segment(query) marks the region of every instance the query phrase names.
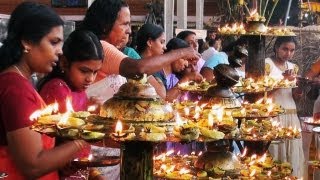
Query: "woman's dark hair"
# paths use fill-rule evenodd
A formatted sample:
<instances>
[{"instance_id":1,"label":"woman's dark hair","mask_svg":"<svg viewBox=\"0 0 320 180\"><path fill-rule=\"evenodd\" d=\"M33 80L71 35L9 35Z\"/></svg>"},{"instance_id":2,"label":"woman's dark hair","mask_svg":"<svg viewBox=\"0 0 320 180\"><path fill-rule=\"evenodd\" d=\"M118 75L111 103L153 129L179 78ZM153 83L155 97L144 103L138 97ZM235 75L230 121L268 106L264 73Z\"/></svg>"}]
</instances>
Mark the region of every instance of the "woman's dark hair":
<instances>
[{"instance_id":1,"label":"woman's dark hair","mask_svg":"<svg viewBox=\"0 0 320 180\"><path fill-rule=\"evenodd\" d=\"M298 44L296 39L294 37L290 36L284 36L282 37L278 37L275 42L274 44L274 48L273 49L275 53L277 51L275 50L281 46L281 44L286 43L293 42L295 45L296 47L297 45Z\"/></svg>"},{"instance_id":2,"label":"woman's dark hair","mask_svg":"<svg viewBox=\"0 0 320 180\"><path fill-rule=\"evenodd\" d=\"M20 61L24 48L21 41L24 40L36 44L40 43L43 37L49 33L53 27L59 26L64 24L63 20L60 18L54 10L47 6L33 2L23 2L15 8L11 15L8 25L8 29L7 36L3 43L3 45L0 49L0 58L1 56L0 65L0 71L2 71L8 67Z\"/></svg>"},{"instance_id":3,"label":"woman's dark hair","mask_svg":"<svg viewBox=\"0 0 320 180\"><path fill-rule=\"evenodd\" d=\"M166 48L166 52L170 52L172 50L183 48L190 47L188 43L185 41L181 39L177 38L173 38L167 43Z\"/></svg>"},{"instance_id":4,"label":"woman's dark hair","mask_svg":"<svg viewBox=\"0 0 320 180\"><path fill-rule=\"evenodd\" d=\"M197 40L198 42L198 46L199 44L198 51L201 55L204 51L205 49L205 43L203 39L199 39Z\"/></svg>"},{"instance_id":5,"label":"woman's dark hair","mask_svg":"<svg viewBox=\"0 0 320 180\"><path fill-rule=\"evenodd\" d=\"M99 40L96 35L89 31L83 30L77 30L72 32L66 40L63 46L63 55L69 67L70 67L73 62L80 62L84 61L93 60L102 61L104 57L103 48ZM62 71L60 66L59 65L54 67L52 72L50 73L38 83L38 90L40 90L45 83L54 78L64 78L63 75L63 71Z\"/></svg>"},{"instance_id":6,"label":"woman's dark hair","mask_svg":"<svg viewBox=\"0 0 320 180\"><path fill-rule=\"evenodd\" d=\"M190 35L196 35L196 33L192 31L186 30L185 31L181 31L181 32L177 34L176 38L178 38L184 40Z\"/></svg>"},{"instance_id":7,"label":"woman's dark hair","mask_svg":"<svg viewBox=\"0 0 320 180\"><path fill-rule=\"evenodd\" d=\"M87 11L84 19L81 25L81 28L87 30L92 31L100 40L104 35L108 35L111 31L118 16L118 14L122 7L128 7L128 6L125 1L121 0L95 0L91 5Z\"/></svg>"},{"instance_id":8,"label":"woman's dark hair","mask_svg":"<svg viewBox=\"0 0 320 180\"><path fill-rule=\"evenodd\" d=\"M145 51L147 47L147 43L149 39L154 40L155 40L161 36L164 32L163 28L157 25L151 24L144 24L139 30L137 33L137 50L140 55L143 51Z\"/></svg>"}]
</instances>

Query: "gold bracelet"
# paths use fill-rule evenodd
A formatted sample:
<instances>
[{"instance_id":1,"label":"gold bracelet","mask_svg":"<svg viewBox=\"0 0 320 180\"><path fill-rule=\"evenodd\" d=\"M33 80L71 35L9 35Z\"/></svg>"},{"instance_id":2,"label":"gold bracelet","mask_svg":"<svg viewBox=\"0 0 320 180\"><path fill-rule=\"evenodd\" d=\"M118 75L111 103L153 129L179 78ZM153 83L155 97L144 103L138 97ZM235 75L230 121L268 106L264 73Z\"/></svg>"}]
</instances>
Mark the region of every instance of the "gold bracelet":
<instances>
[{"instance_id":1,"label":"gold bracelet","mask_svg":"<svg viewBox=\"0 0 320 180\"><path fill-rule=\"evenodd\" d=\"M80 142L80 140L75 140L73 141L77 148L79 150L83 149L83 143Z\"/></svg>"}]
</instances>

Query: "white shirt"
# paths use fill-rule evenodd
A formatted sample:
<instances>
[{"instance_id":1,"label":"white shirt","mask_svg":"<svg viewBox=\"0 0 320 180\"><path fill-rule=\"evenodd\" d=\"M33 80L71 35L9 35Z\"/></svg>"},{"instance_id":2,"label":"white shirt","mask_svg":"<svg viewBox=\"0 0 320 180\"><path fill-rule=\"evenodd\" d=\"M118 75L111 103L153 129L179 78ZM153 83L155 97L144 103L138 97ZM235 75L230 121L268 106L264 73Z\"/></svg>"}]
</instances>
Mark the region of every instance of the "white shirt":
<instances>
[{"instance_id":1,"label":"white shirt","mask_svg":"<svg viewBox=\"0 0 320 180\"><path fill-rule=\"evenodd\" d=\"M206 61L212 56L214 56L212 55L218 52L214 47L210 47L202 53L202 58Z\"/></svg>"}]
</instances>

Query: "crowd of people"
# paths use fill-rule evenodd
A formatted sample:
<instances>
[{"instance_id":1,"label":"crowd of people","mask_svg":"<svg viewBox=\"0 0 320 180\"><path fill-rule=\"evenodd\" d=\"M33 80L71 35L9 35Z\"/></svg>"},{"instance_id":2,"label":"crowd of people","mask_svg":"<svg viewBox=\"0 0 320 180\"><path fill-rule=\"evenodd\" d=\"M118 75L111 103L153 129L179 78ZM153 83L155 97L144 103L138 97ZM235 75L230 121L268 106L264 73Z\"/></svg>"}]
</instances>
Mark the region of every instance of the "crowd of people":
<instances>
[{"instance_id":1,"label":"crowd of people","mask_svg":"<svg viewBox=\"0 0 320 180\"><path fill-rule=\"evenodd\" d=\"M208 46L199 50L198 40L195 33L191 31L181 31L174 39L165 40L164 30L159 26L151 24L144 24L137 33L137 45L135 49L127 46L131 32L130 21L130 9L124 1L114 0L95 0L87 11L80 27L69 35L64 42L63 31L63 21L50 7L32 2L24 2L17 6L11 15L8 26L8 34L0 50L0 82L7 85L0 87L0 97L2 101L0 105L0 169L9 174L11 179L59 179L58 170L66 169L71 160L94 150L107 151L119 156L120 152L117 147L101 148L91 146L82 140L55 143L55 139L30 130L31 122L29 118L33 112L55 101L59 102L59 112L66 112L66 97L72 97L72 105L75 111L86 110L88 106L92 104L99 105L112 96L128 78L140 79L144 73L148 75L148 82L154 87L161 98L170 102L180 99L183 94L176 85L188 81L214 81L213 69L219 64L229 64L236 69L241 77L245 77L245 65L248 54L245 40L241 39L222 49L222 38L212 33L208 35L205 42ZM272 77L290 79L297 75L296 66L290 62L294 54L297 43L293 37L278 37L274 45L274 55L266 59ZM276 159L290 162L293 166L293 174L299 177L306 177L304 166L305 159L301 139L297 139L271 146L269 150ZM294 89L280 89L275 91L271 95L274 100L286 109L286 113L278 117L280 124L287 127L292 126L301 128L292 96L299 95ZM110 179L119 179L119 166L114 169L106 169L105 175ZM311 69L306 77L316 79L320 73L318 61ZM34 73L46 74L35 87L29 80ZM320 107L315 105L315 116L320 116Z\"/></svg>"}]
</instances>

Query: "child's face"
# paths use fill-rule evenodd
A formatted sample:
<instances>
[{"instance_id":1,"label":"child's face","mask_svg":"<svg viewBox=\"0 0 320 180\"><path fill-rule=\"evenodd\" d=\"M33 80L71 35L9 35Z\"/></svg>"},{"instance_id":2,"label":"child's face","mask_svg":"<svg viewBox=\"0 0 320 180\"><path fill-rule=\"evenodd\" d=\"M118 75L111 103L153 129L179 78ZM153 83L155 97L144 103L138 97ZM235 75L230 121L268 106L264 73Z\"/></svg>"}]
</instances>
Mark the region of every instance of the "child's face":
<instances>
[{"instance_id":1,"label":"child's face","mask_svg":"<svg viewBox=\"0 0 320 180\"><path fill-rule=\"evenodd\" d=\"M68 70L67 75L70 84L75 90L79 91L83 91L87 89L94 81L96 77L98 71L102 66L102 61L100 60L86 60L88 61L77 62L73 62Z\"/></svg>"},{"instance_id":2,"label":"child's face","mask_svg":"<svg viewBox=\"0 0 320 180\"><path fill-rule=\"evenodd\" d=\"M178 73L176 72L180 72L183 71L187 66L188 68L188 61L183 59L180 59L175 61L171 64L172 70L172 71Z\"/></svg>"}]
</instances>

